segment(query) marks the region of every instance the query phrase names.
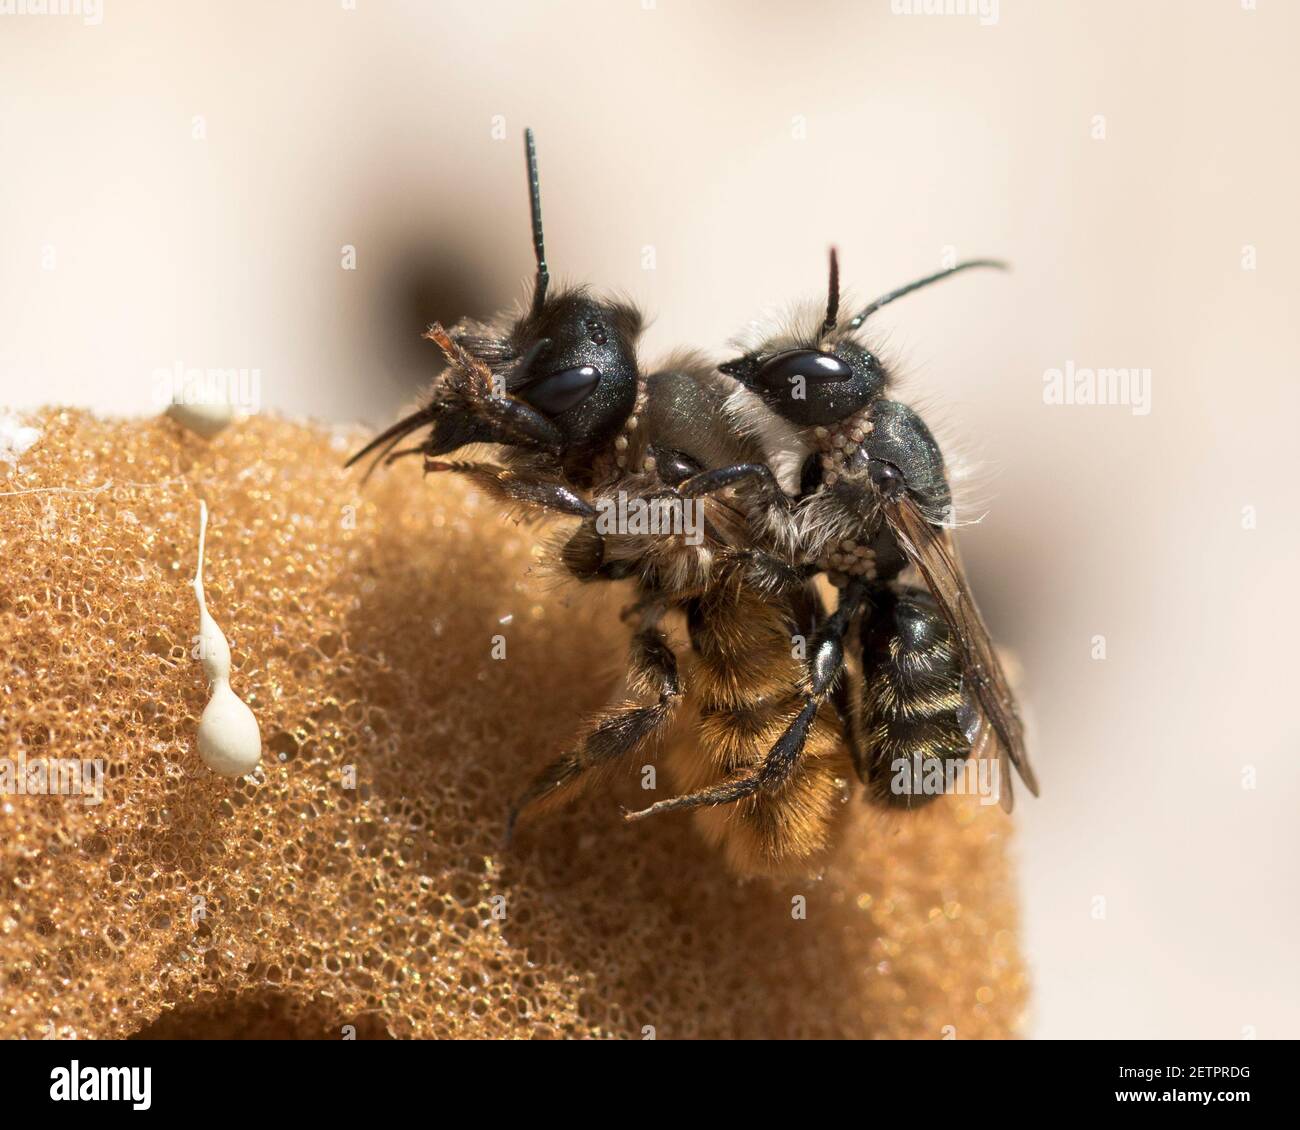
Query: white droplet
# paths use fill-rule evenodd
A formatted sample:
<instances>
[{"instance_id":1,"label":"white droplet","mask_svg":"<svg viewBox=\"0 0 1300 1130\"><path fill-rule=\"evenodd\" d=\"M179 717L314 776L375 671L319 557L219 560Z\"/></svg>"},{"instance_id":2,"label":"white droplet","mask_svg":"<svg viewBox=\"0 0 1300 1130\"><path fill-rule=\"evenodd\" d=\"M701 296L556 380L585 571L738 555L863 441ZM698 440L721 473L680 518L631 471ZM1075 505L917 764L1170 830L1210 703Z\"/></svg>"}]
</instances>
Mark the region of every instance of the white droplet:
<instances>
[{"instance_id":1,"label":"white droplet","mask_svg":"<svg viewBox=\"0 0 1300 1130\"><path fill-rule=\"evenodd\" d=\"M222 631L208 612L203 587L203 574L207 517L206 503L201 500L198 566L193 584L200 611L199 645L201 661L210 686L211 697L201 717L198 728L198 747L201 758L212 771L226 777L240 777L255 769L261 758L260 731L255 717L249 707L236 696L230 686L231 656L229 645Z\"/></svg>"},{"instance_id":2,"label":"white droplet","mask_svg":"<svg viewBox=\"0 0 1300 1130\"><path fill-rule=\"evenodd\" d=\"M234 418L234 408L228 401L215 399L208 402L198 403L173 402L166 410L166 414L203 438L210 439L231 423Z\"/></svg>"}]
</instances>

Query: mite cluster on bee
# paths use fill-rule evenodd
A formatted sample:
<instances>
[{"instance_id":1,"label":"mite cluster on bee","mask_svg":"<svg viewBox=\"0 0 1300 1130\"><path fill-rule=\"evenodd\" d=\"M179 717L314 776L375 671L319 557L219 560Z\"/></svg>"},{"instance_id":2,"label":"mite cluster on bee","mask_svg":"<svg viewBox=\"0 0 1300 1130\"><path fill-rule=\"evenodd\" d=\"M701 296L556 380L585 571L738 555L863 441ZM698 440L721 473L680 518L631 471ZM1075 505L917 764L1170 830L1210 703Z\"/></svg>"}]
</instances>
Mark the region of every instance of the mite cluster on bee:
<instances>
[{"instance_id":1,"label":"mite cluster on bee","mask_svg":"<svg viewBox=\"0 0 1300 1130\"><path fill-rule=\"evenodd\" d=\"M720 363L698 352L679 352L657 369L643 372L635 350L643 317L626 302L596 297L583 287L550 294L534 140L526 130L525 145L536 270L531 305L520 314L429 329L446 362L423 405L368 443L348 464L374 453L373 466L418 454L427 472L464 474L512 511L576 520L555 556L560 570L583 583L625 582L635 590L627 684L633 698L610 707L561 755L537 772L509 811L506 830L658 742L690 695L702 723L696 749L671 766L683 791L625 818L694 809L700 827L737 871L777 873L803 867L826 847L844 780L855 773L872 803L909 809L935 799L967 760L996 753L996 790L1005 808L1011 804L1010 764L1036 793L1016 706L952 545L948 477L939 447L918 414L889 396L893 376L862 335L863 323L881 306L950 275L995 261L965 261L884 294L846 320L840 318L839 263L833 250L825 310L773 334L736 344L741 355ZM629 500L660 514L675 507L704 515L700 523L610 524L609 513L632 513ZM667 631L671 615L684 620L690 661L683 665ZM818 577L835 586L835 608L824 607ZM412 433L425 433L413 446L397 448Z\"/></svg>"},{"instance_id":2,"label":"mite cluster on bee","mask_svg":"<svg viewBox=\"0 0 1300 1130\"><path fill-rule=\"evenodd\" d=\"M850 460L858 451L872 429L873 425L866 412L860 412L842 424L831 427L818 426L813 429L813 435L821 451L820 460L823 471L823 484L832 487L845 472Z\"/></svg>"}]
</instances>

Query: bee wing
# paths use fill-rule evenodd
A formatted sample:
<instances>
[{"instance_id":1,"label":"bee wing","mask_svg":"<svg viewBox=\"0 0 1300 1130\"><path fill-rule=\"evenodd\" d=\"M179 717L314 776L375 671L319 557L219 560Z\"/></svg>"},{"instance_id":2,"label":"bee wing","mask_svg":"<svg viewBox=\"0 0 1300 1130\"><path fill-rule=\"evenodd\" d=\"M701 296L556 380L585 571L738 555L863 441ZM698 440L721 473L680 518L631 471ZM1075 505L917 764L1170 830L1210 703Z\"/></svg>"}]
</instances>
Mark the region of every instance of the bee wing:
<instances>
[{"instance_id":1,"label":"bee wing","mask_svg":"<svg viewBox=\"0 0 1300 1130\"><path fill-rule=\"evenodd\" d=\"M1038 784L1025 748L1022 725L1013 696L947 531L930 524L910 496L883 503L884 515L902 551L922 575L951 630L961 657L964 673L974 691L977 705L997 738L1002 767L1001 804L1009 812L1012 806L1011 778L1006 766L1008 759L1032 794L1038 795Z\"/></svg>"}]
</instances>

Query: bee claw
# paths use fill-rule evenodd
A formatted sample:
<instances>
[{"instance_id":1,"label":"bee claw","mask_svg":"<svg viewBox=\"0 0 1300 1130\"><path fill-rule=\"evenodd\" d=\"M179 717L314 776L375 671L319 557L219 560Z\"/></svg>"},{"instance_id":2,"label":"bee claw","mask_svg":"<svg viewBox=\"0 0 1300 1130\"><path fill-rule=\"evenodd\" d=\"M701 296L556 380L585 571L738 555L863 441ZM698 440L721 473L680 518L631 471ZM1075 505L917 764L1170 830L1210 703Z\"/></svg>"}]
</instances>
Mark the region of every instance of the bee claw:
<instances>
[{"instance_id":1,"label":"bee claw","mask_svg":"<svg viewBox=\"0 0 1300 1130\"><path fill-rule=\"evenodd\" d=\"M625 823L634 823L654 814L660 802L643 809L639 810L630 810L623 806L620 806L620 811Z\"/></svg>"}]
</instances>

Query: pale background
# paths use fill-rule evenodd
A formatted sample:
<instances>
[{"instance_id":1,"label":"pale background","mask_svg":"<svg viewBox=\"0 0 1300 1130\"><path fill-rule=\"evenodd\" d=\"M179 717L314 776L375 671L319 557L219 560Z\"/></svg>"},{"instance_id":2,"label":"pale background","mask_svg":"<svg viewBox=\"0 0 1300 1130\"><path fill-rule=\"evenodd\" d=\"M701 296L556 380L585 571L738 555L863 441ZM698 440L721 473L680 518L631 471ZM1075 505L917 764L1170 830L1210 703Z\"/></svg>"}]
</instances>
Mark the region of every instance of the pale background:
<instances>
[{"instance_id":1,"label":"pale background","mask_svg":"<svg viewBox=\"0 0 1300 1130\"><path fill-rule=\"evenodd\" d=\"M986 458L991 513L962 543L995 634L1018 651L1027 673L1044 796L1017 809L1028 942L1037 988L1033 1031L1041 1036L1300 1037L1300 864L1294 455L1300 369L1297 101L1300 6L1271 0L1064 2L1004 0L991 27L974 16L893 15L889 0L830 3L419 3L394 0L174 3L107 0L99 27L72 17L0 16L0 403L85 405L122 414L149 411L154 369L173 365L260 368L264 406L290 414L382 424L430 372L434 347L417 339L427 320L489 311L518 297L530 265L519 131L538 129L550 259L559 275L623 290L656 315L643 357L683 343L714 350L763 307L820 293L828 243L839 245L846 282L864 298L937 267L944 248L1011 259L1013 275L971 274L896 305L878 319L916 394ZM1153 409L1043 405L1043 372L1066 365L1151 368ZM358 270L340 269L342 245L357 247Z\"/></svg>"}]
</instances>

